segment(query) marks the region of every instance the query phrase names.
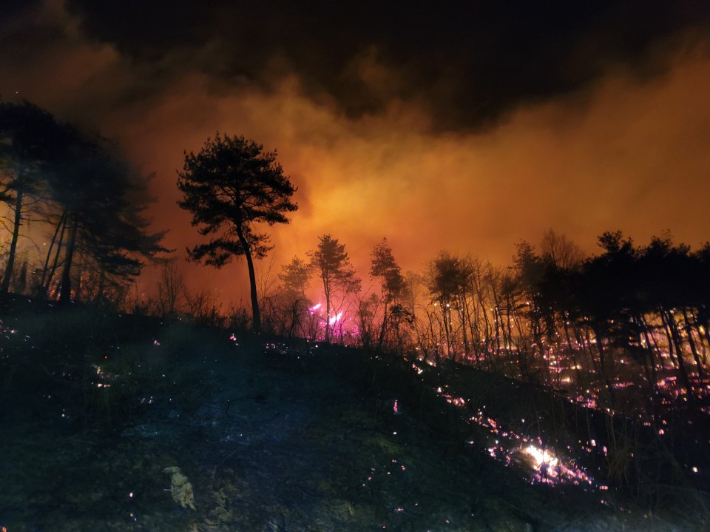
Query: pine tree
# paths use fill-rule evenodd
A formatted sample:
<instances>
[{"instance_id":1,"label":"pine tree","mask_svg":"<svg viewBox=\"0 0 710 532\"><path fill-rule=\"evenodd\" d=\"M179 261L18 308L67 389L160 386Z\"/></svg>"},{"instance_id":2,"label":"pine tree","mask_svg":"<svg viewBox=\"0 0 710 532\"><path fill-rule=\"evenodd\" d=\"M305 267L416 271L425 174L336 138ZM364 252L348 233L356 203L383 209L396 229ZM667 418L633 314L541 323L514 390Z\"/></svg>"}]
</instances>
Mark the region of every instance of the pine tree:
<instances>
[{"instance_id":1,"label":"pine tree","mask_svg":"<svg viewBox=\"0 0 710 532\"><path fill-rule=\"evenodd\" d=\"M264 152L263 146L242 137L223 135L218 133L214 139L208 139L199 154L186 153L183 171L178 173L178 187L185 196L178 203L180 207L192 213L192 225L198 227L198 231L202 236L215 235L210 241L196 246L187 252L190 258L219 268L230 262L234 256L245 255L250 283L253 330L258 333L262 329L253 260L264 258L271 248L268 244L268 234L257 231L257 224L289 223L285 213L296 211L298 206L290 200L296 189L276 161L276 152Z\"/></svg>"}]
</instances>

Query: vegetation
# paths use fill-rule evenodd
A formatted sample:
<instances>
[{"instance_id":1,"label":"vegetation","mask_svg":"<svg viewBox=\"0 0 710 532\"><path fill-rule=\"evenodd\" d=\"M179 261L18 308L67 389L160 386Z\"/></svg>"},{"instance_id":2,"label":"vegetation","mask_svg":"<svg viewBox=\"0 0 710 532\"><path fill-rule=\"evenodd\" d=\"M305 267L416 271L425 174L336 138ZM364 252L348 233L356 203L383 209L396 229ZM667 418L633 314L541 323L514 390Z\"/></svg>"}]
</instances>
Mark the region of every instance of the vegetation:
<instances>
[{"instance_id":1,"label":"vegetation","mask_svg":"<svg viewBox=\"0 0 710 532\"><path fill-rule=\"evenodd\" d=\"M22 236L21 228L35 222L52 232L50 242L44 255L38 250L39 263L33 270L33 278L27 282L27 258L23 264L16 285L20 292L29 287L31 293L43 297L57 297L61 301L88 299L119 298L129 283L139 275L145 263L168 251L160 244L165 233L150 233L145 212L153 200L147 191L147 179L129 165L116 145L98 136L84 133L72 125L59 123L51 114L26 102L21 104L0 103L0 198L11 207L10 227L11 237L0 290L7 295L14 277L18 245Z\"/></svg>"},{"instance_id":2,"label":"vegetation","mask_svg":"<svg viewBox=\"0 0 710 532\"><path fill-rule=\"evenodd\" d=\"M11 241L0 288L0 293L7 294L13 273L21 225L28 220L28 203L34 207L46 194L48 165L58 157L57 141L60 137L60 127L49 113L27 102L18 105L0 102L0 199L11 207L11 217L10 221Z\"/></svg>"},{"instance_id":3,"label":"vegetation","mask_svg":"<svg viewBox=\"0 0 710 532\"><path fill-rule=\"evenodd\" d=\"M343 309L346 303L348 295L360 292L360 281L356 276L344 244L333 238L329 233L320 237L317 248L310 253L310 266L322 284L325 302L324 333L325 342L331 341L331 332L335 324L342 322ZM342 325L339 332L342 339Z\"/></svg>"},{"instance_id":4,"label":"vegetation","mask_svg":"<svg viewBox=\"0 0 710 532\"><path fill-rule=\"evenodd\" d=\"M276 161L276 152L263 152L263 146L242 137L222 136L218 133L214 139L208 139L199 154L186 153L183 172L179 172L178 187L185 197L178 204L192 214L192 224L199 227L199 233L204 236L218 235L207 243L198 245L187 252L191 258L219 268L229 262L233 256L245 255L249 273L253 329L257 332L262 330L254 264L254 259L264 258L269 250L267 233L258 232L258 224L289 223L285 213L296 211L298 206L290 200L295 188Z\"/></svg>"}]
</instances>

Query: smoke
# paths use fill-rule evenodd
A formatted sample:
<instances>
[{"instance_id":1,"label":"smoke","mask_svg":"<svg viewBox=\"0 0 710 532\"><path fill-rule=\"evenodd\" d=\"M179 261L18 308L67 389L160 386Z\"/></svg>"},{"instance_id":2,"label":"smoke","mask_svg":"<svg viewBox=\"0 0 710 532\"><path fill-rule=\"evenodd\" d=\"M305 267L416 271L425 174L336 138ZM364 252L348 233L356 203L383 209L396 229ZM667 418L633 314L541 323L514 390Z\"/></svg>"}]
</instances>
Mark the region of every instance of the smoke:
<instances>
[{"instance_id":1,"label":"smoke","mask_svg":"<svg viewBox=\"0 0 710 532\"><path fill-rule=\"evenodd\" d=\"M212 77L231 82L247 80L265 89L275 89L285 77L298 75L304 95L312 98L323 92L333 96L340 110L352 118L385 110L392 98L423 103L436 118L433 124L440 129L465 128L491 123L518 105L539 102L579 90L602 76L610 63L628 64L637 75L648 75L659 68L651 49L688 31L706 31L710 20L710 6L699 1L663 0L650 3L643 0L580 2L549 0L543 4L512 0L492 2L466 2L446 0L436 3L365 0L355 3L316 0L255 2L204 1L197 8L191 0L126 0L119 3L67 0L72 13L78 14L82 30L90 39L114 45L119 52L135 61L155 61L179 51L188 55L199 49L199 69ZM372 76L363 76L358 64L360 59L374 54L383 68Z\"/></svg>"},{"instance_id":2,"label":"smoke","mask_svg":"<svg viewBox=\"0 0 710 532\"><path fill-rule=\"evenodd\" d=\"M152 184L157 201L152 212L155 230L171 229L165 244L183 257L185 248L200 241L186 214L177 207L176 170L182 167L183 150L196 151L217 131L249 137L278 152L281 163L299 189L295 197L300 206L289 225L271 228L276 265L315 247L319 235L330 233L345 244L362 276L367 276L371 247L386 235L404 269L418 270L442 248L458 254L469 253L507 265L520 238L536 243L549 226L575 241L588 252L594 252L596 238L602 231L621 229L641 243L670 228L677 240L697 246L707 240L710 155L710 61L707 42L694 33L659 46L643 63L658 66L651 75L617 62L605 64L603 73L573 90L559 91L545 97L509 98L495 106L496 121L474 121L475 127L443 127L438 112L446 106L446 117L457 115L456 103L429 99L433 91L448 91L444 86L402 96L413 75L406 63L399 69L376 45L357 51L334 76L366 88L362 94L376 94L376 105L351 108L345 98L296 61L280 54L265 55L258 76L225 74L218 57L226 45L215 40L188 39L185 46L157 39L148 58L87 30L86 21L56 0L49 0L2 27L0 36L14 51L0 57L0 91L5 99L26 98L60 116L119 138L130 158L148 172L158 172ZM192 285L223 291L225 301L246 297L244 264L240 262L208 275L197 266L182 263Z\"/></svg>"}]
</instances>

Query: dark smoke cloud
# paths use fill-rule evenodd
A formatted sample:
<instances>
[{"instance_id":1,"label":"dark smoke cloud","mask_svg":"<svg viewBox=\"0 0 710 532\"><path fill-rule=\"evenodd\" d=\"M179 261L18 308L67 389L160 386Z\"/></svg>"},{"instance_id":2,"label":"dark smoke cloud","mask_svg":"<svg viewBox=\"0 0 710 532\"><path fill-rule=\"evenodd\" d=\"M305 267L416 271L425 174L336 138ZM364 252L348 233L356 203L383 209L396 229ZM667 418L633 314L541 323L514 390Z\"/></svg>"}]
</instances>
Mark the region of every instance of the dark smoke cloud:
<instances>
[{"instance_id":1,"label":"dark smoke cloud","mask_svg":"<svg viewBox=\"0 0 710 532\"><path fill-rule=\"evenodd\" d=\"M118 50L140 61L156 61L179 50L210 50L199 55L200 69L225 81L256 83L266 89L275 87L288 75L297 74L311 97L324 94L334 97L343 112L352 117L382 111L393 98L423 103L430 108L438 128L467 128L489 123L519 105L543 101L584 88L604 73L610 63L624 64L640 76L650 76L663 67L657 63L658 48L667 46L681 33L708 31L710 4L703 1L675 0L591 1L548 0L544 2L514 1L377 1L341 2L306 0L247 1L127 0L120 2L97 2L93 0L70 0L69 7L81 16L84 31L98 41L114 44ZM382 67L396 74L396 81L385 84L361 76L358 67L363 57L374 56Z\"/></svg>"}]
</instances>

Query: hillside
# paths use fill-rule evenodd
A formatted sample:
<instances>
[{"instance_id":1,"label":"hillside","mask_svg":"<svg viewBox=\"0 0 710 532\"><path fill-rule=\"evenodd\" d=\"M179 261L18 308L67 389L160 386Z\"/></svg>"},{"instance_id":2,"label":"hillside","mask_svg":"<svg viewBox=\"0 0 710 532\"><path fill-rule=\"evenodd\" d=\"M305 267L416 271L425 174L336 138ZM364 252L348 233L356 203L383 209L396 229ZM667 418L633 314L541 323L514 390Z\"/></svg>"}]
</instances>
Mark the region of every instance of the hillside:
<instances>
[{"instance_id":1,"label":"hillside","mask_svg":"<svg viewBox=\"0 0 710 532\"><path fill-rule=\"evenodd\" d=\"M693 488L648 512L595 483L534 483L519 452L507 460L491 459L491 431L479 424L465 423L445 385L439 393L429 380L416 379L412 364L369 356L357 350L306 342L288 346L272 338L254 338L231 331L196 328L180 322L165 323L153 318L113 315L89 308L61 309L17 301L3 311L0 362L0 472L0 527L8 532L151 531L477 531L506 532L636 530L707 530L709 525L704 496ZM497 414L513 420L530 408L530 393L492 378L479 379L472 411L500 398ZM462 378L458 390L475 386Z\"/></svg>"}]
</instances>

